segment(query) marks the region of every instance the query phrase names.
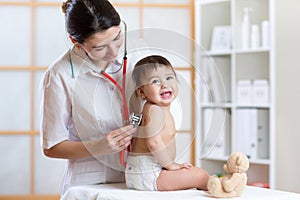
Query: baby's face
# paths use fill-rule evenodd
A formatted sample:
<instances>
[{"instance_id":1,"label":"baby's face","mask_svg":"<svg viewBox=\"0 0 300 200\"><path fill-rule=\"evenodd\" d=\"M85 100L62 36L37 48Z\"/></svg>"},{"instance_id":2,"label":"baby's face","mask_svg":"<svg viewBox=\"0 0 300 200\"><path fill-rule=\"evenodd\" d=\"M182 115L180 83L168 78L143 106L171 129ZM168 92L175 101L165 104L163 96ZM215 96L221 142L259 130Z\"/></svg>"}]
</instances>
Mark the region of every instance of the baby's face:
<instances>
[{"instance_id":1,"label":"baby's face","mask_svg":"<svg viewBox=\"0 0 300 200\"><path fill-rule=\"evenodd\" d=\"M148 102L156 104L160 106L169 106L171 102L175 99L178 93L178 86L176 77L174 73L170 67L167 67L162 65L157 68L157 70L154 69L149 71L144 77L142 82L144 83L142 87L141 85L142 94L145 95L142 97L148 101Z\"/></svg>"}]
</instances>

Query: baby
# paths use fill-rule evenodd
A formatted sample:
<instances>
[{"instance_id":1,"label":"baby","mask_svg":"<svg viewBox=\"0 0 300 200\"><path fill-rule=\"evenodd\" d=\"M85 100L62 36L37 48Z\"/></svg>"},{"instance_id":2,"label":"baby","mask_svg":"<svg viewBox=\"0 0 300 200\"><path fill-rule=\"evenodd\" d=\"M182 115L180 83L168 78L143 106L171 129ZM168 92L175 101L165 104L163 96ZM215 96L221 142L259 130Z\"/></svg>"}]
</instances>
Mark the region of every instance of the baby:
<instances>
[{"instance_id":1,"label":"baby","mask_svg":"<svg viewBox=\"0 0 300 200\"><path fill-rule=\"evenodd\" d=\"M209 176L207 172L200 168L192 166L189 162L181 164L174 162L176 154L175 139L176 131L173 117L170 111L171 102L175 99L178 93L178 87L176 74L170 62L162 56L152 55L141 60L136 64L132 74L134 80L136 84L136 94L145 101L142 113L142 120L132 146L132 150L128 157L125 171L126 183L127 187L132 189L154 191L169 191L195 188L205 190Z\"/></svg>"}]
</instances>

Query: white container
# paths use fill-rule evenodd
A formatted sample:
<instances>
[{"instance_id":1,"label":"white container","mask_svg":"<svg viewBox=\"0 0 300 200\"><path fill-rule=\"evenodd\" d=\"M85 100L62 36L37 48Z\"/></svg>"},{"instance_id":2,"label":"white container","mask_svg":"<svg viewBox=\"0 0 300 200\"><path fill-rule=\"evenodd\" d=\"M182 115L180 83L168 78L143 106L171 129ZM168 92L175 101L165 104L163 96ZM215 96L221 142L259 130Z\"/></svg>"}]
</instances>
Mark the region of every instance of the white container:
<instances>
[{"instance_id":1,"label":"white container","mask_svg":"<svg viewBox=\"0 0 300 200\"><path fill-rule=\"evenodd\" d=\"M214 157L223 157L229 154L230 154L230 125L231 123L229 115L225 109L217 108L215 109L204 109L203 116L203 128L205 136L203 142L203 148L204 152L201 152L204 154L209 153L209 156Z\"/></svg>"},{"instance_id":2,"label":"white container","mask_svg":"<svg viewBox=\"0 0 300 200\"><path fill-rule=\"evenodd\" d=\"M256 126L256 130L254 130L254 133L256 133L256 145L255 152L253 152L254 157L258 158L259 159L269 159L270 156L269 151L269 111L267 110L261 109L257 109L256 112L256 121L254 122Z\"/></svg>"},{"instance_id":3,"label":"white container","mask_svg":"<svg viewBox=\"0 0 300 200\"><path fill-rule=\"evenodd\" d=\"M254 105L259 105L261 106L268 105L269 101L269 85L268 80L254 80L253 83L253 101Z\"/></svg>"},{"instance_id":4,"label":"white container","mask_svg":"<svg viewBox=\"0 0 300 200\"><path fill-rule=\"evenodd\" d=\"M259 25L255 24L254 24L252 25L251 26L251 48L254 49L259 48L260 46L260 29Z\"/></svg>"},{"instance_id":5,"label":"white container","mask_svg":"<svg viewBox=\"0 0 300 200\"><path fill-rule=\"evenodd\" d=\"M209 101L210 97L209 99L210 94L208 93L210 93L209 88L206 82L202 80L201 79L201 84L200 89L201 87L201 94L200 92L201 98L201 102L204 103L209 103L210 99Z\"/></svg>"},{"instance_id":6,"label":"white container","mask_svg":"<svg viewBox=\"0 0 300 200\"><path fill-rule=\"evenodd\" d=\"M262 46L263 48L267 48L269 47L270 39L270 28L269 21L262 21L261 26L261 38Z\"/></svg>"},{"instance_id":7,"label":"white container","mask_svg":"<svg viewBox=\"0 0 300 200\"><path fill-rule=\"evenodd\" d=\"M241 26L241 48L244 49L248 49L250 45L250 22L249 15L250 9L248 8L244 8L243 12L243 16Z\"/></svg>"},{"instance_id":8,"label":"white container","mask_svg":"<svg viewBox=\"0 0 300 200\"><path fill-rule=\"evenodd\" d=\"M261 109L238 109L236 115L238 122L236 125L236 133L235 137L236 141L235 145L233 145L233 151L240 151L244 153L251 158L258 159L268 159L269 157L269 114L267 110Z\"/></svg>"},{"instance_id":9,"label":"white container","mask_svg":"<svg viewBox=\"0 0 300 200\"><path fill-rule=\"evenodd\" d=\"M253 103L253 97L252 84L251 80L239 80L237 84L237 104L240 105L246 105L246 106L254 104Z\"/></svg>"}]
</instances>

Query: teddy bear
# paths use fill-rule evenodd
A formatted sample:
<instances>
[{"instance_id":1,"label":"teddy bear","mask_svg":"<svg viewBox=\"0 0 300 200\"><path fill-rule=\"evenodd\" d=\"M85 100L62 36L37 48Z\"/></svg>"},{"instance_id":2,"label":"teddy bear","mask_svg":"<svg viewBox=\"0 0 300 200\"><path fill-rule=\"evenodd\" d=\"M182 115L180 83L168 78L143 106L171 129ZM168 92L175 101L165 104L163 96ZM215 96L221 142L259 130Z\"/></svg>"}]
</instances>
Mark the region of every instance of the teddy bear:
<instances>
[{"instance_id":1,"label":"teddy bear","mask_svg":"<svg viewBox=\"0 0 300 200\"><path fill-rule=\"evenodd\" d=\"M246 185L247 181L247 176L246 171L248 170L249 166L249 161L246 155L240 152L232 152L228 158L227 162L223 167L224 171L228 172L227 173L223 178L219 179L216 175L210 176L209 180L207 185L208 191L213 197L222 198L228 198L237 197L241 196Z\"/></svg>"}]
</instances>

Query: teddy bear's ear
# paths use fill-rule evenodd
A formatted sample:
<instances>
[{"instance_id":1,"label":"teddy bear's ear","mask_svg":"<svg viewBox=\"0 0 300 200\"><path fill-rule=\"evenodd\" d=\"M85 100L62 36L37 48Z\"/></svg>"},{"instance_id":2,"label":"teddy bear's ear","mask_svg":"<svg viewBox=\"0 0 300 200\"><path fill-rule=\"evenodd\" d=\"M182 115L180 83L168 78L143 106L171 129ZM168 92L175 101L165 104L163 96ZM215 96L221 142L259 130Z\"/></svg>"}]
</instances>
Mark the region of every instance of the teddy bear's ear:
<instances>
[{"instance_id":1,"label":"teddy bear's ear","mask_svg":"<svg viewBox=\"0 0 300 200\"><path fill-rule=\"evenodd\" d=\"M223 165L223 170L227 172L228 172L228 168L227 163Z\"/></svg>"},{"instance_id":2,"label":"teddy bear's ear","mask_svg":"<svg viewBox=\"0 0 300 200\"><path fill-rule=\"evenodd\" d=\"M241 173L242 169L241 170L242 159L241 155L238 155L236 159L236 166L238 170L239 173Z\"/></svg>"},{"instance_id":3,"label":"teddy bear's ear","mask_svg":"<svg viewBox=\"0 0 300 200\"><path fill-rule=\"evenodd\" d=\"M239 167L242 163L241 164L242 160L241 155L238 155L236 162L236 163Z\"/></svg>"}]
</instances>

